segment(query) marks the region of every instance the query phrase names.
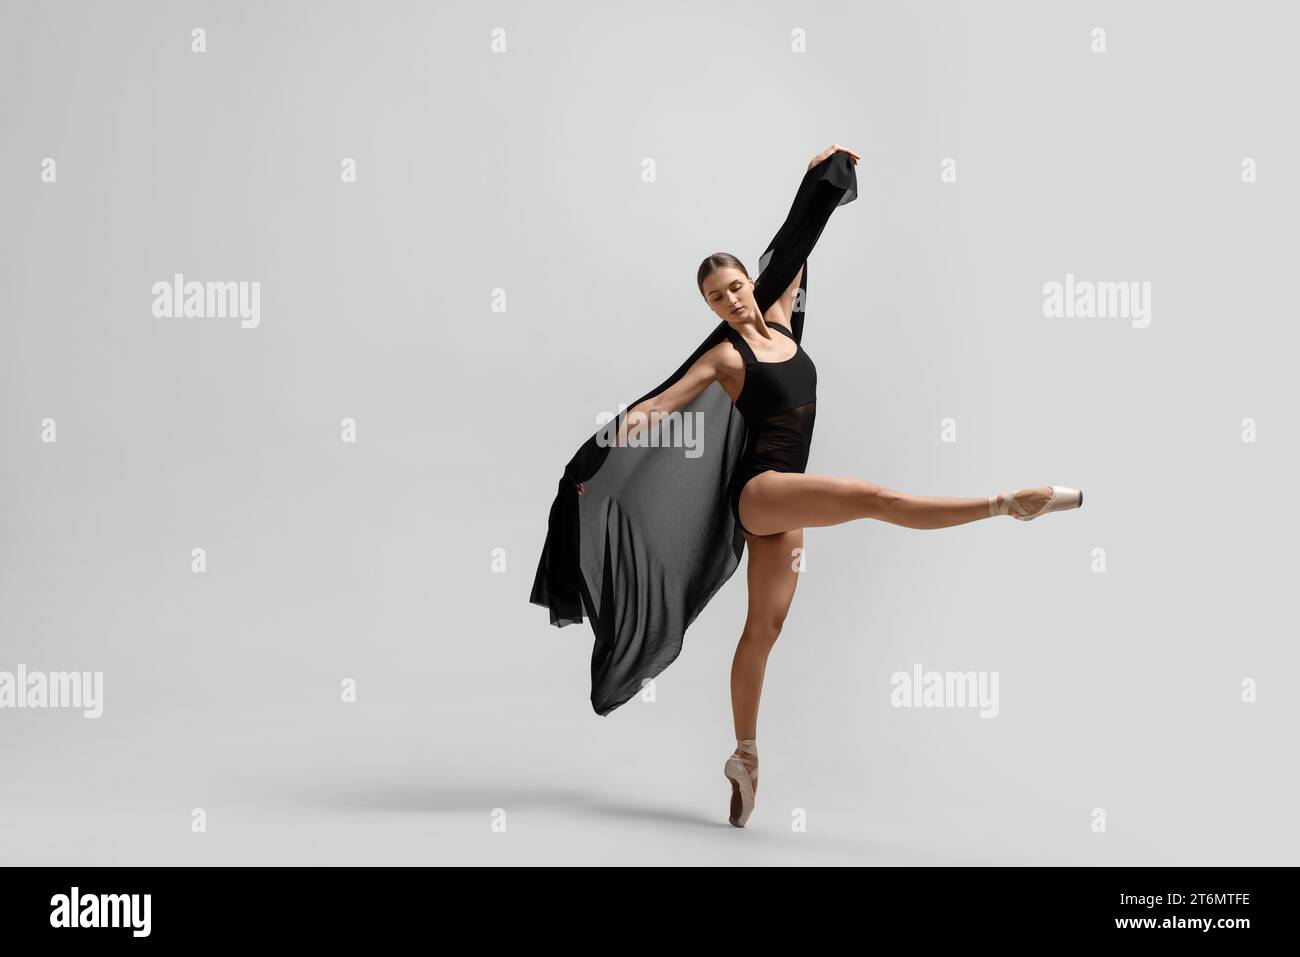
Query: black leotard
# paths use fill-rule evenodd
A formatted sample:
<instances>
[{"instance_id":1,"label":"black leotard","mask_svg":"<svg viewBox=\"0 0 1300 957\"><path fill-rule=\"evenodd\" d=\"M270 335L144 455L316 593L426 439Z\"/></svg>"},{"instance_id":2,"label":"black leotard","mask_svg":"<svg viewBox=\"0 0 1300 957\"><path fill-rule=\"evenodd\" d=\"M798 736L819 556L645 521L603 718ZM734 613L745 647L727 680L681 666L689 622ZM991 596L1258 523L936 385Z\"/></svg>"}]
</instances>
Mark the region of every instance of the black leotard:
<instances>
[{"instance_id":1,"label":"black leotard","mask_svg":"<svg viewBox=\"0 0 1300 957\"><path fill-rule=\"evenodd\" d=\"M746 444L730 488L731 508L740 527L739 498L745 484L752 478L767 470L804 473L808 461L816 407L816 369L811 359L796 340L794 356L782 361L759 361L747 342L734 328L727 328L727 336L745 361L745 376L741 392L735 403L749 427ZM769 326L794 340L793 334L782 325L769 322Z\"/></svg>"}]
</instances>

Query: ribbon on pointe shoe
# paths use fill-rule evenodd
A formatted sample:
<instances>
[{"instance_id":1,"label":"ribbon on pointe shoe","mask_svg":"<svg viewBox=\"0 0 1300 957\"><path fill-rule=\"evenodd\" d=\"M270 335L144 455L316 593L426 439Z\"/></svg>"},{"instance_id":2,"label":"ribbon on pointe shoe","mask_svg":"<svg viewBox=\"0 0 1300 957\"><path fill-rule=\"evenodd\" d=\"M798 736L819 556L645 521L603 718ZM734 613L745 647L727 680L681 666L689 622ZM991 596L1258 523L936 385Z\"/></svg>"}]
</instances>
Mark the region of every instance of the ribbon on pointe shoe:
<instances>
[{"instance_id":1,"label":"ribbon on pointe shoe","mask_svg":"<svg viewBox=\"0 0 1300 957\"><path fill-rule=\"evenodd\" d=\"M1027 515L1029 510L1016 499L1014 492L1004 492L988 498L990 516L1008 515L1013 507L1019 515Z\"/></svg>"},{"instance_id":2,"label":"ribbon on pointe shoe","mask_svg":"<svg viewBox=\"0 0 1300 957\"><path fill-rule=\"evenodd\" d=\"M737 747L733 753L740 760L751 779L753 786L756 791L758 779L758 757L755 739L737 739Z\"/></svg>"}]
</instances>

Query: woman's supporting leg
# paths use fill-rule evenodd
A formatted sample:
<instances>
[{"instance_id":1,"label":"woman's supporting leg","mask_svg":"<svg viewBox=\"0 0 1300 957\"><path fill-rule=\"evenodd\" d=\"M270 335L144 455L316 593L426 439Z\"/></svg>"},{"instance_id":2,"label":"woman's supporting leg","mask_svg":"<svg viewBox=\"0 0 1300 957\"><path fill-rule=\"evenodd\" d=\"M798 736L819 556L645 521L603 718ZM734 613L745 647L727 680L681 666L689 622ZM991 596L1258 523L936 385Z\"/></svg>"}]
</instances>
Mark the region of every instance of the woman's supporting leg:
<instances>
[{"instance_id":1,"label":"woman's supporting leg","mask_svg":"<svg viewBox=\"0 0 1300 957\"><path fill-rule=\"evenodd\" d=\"M974 498L911 495L858 479L799 473L768 471L753 478L744 486L739 501L741 523L756 535L763 536L796 529L834 525L864 518L871 518L914 529L938 529L962 524L989 517L988 497ZM1017 492L1017 499L1031 511L1037 510L1051 498L1050 486Z\"/></svg>"},{"instance_id":2,"label":"woman's supporting leg","mask_svg":"<svg viewBox=\"0 0 1300 957\"><path fill-rule=\"evenodd\" d=\"M731 676L731 690L735 733L738 741L755 739L758 710L767 658L780 632L793 597L802 565L802 556L795 551L803 547L803 529L796 529L777 535L763 536L747 535L748 562L747 569L748 611L744 627L733 661Z\"/></svg>"}]
</instances>

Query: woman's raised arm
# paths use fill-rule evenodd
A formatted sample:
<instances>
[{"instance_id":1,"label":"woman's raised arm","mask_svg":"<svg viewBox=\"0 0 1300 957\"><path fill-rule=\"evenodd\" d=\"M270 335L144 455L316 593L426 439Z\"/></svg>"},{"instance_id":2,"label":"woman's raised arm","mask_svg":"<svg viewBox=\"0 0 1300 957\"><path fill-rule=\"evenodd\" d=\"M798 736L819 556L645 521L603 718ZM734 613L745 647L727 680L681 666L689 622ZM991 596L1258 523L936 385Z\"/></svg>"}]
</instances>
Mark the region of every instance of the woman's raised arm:
<instances>
[{"instance_id":1,"label":"woman's raised arm","mask_svg":"<svg viewBox=\"0 0 1300 957\"><path fill-rule=\"evenodd\" d=\"M801 340L804 309L793 310L799 290L807 287L807 259L835 208L853 201L857 195L855 167L857 154L837 144L814 157L800 184L786 219L760 258L759 275L755 282L754 292L759 311L765 315L773 305L785 300L791 304L790 327L797 341Z\"/></svg>"}]
</instances>

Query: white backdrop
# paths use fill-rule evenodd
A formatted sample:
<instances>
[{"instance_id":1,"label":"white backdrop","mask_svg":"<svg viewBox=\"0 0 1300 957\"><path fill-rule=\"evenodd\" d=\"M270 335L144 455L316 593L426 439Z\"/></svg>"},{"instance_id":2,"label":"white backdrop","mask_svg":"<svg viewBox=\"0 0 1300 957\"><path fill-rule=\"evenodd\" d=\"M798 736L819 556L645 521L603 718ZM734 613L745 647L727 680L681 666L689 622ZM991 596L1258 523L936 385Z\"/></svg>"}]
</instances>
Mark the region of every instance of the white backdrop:
<instances>
[{"instance_id":1,"label":"white backdrop","mask_svg":"<svg viewBox=\"0 0 1300 957\"><path fill-rule=\"evenodd\" d=\"M0 364L0 671L101 673L101 716L59 707L0 707L0 857L7 863L868 863L1295 864L1294 544L1296 268L1295 8L1284 3L612 3L151 3L6 4L0 14ZM814 253L804 345L819 367L818 418L809 471L858 476L915 494L979 495L1054 482L1084 489L1085 508L1025 525L1005 518L926 533L870 522L807 531L808 566L768 668L758 732L763 784L749 829L728 827L722 762L733 746L727 674L746 608L743 566L687 633L683 653L642 700L599 719L588 704L588 625L556 630L527 599L557 478L599 415L660 382L717 321L694 289L699 260L724 249L755 266L812 155L835 141L859 151L859 200L837 212ZM915 668L998 675L999 713L891 707L891 675ZM153 287L177 275L258 293L257 319L156 314ZM1047 317L1044 287L1067 278L1150 289L1146 316Z\"/></svg>"}]
</instances>

